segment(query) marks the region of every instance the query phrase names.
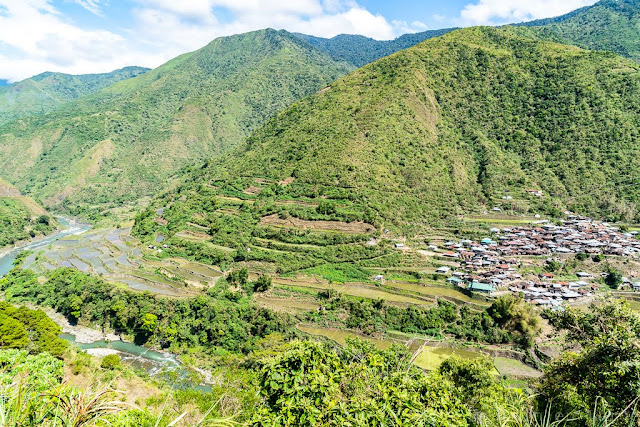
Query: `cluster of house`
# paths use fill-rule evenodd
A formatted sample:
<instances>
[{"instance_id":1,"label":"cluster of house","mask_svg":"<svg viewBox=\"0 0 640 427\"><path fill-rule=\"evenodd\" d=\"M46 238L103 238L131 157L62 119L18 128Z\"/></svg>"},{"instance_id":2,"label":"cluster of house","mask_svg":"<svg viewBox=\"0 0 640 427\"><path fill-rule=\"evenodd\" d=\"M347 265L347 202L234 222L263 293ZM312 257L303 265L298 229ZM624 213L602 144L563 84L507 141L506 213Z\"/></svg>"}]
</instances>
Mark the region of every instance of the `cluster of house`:
<instances>
[{"instance_id":1,"label":"cluster of house","mask_svg":"<svg viewBox=\"0 0 640 427\"><path fill-rule=\"evenodd\" d=\"M589 218L572 216L560 225L554 225L542 220L533 227L523 227L495 228L491 229L492 237L485 238L480 241L464 240L457 242L450 241L445 243L442 249L431 245L430 249L439 251L440 255L457 261L461 268L448 278L448 282L475 292L491 294L499 290L522 294L526 300L539 305L560 305L562 301L566 301L591 296L595 287L585 280L593 277L587 272L577 273L580 280L569 283L553 281L553 274L547 273L543 274L536 280L525 281L518 271L520 260L516 257L521 255L548 256L582 253L594 255L599 254L626 256L640 256L640 241L637 237L637 232L626 233L605 223L595 221ZM438 269L436 273L445 274L450 273L450 267L443 266ZM629 281L631 287L640 289L640 284Z\"/></svg>"}]
</instances>

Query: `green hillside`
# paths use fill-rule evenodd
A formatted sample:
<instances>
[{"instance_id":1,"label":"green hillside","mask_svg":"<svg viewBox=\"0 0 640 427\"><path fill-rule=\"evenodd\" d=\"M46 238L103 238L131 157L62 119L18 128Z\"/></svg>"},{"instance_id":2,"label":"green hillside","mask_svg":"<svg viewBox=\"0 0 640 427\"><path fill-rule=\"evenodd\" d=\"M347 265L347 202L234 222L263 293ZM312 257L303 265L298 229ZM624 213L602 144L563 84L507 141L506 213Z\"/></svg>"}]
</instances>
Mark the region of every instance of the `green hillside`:
<instances>
[{"instance_id":1,"label":"green hillside","mask_svg":"<svg viewBox=\"0 0 640 427\"><path fill-rule=\"evenodd\" d=\"M149 70L142 67L126 67L109 73L78 75L71 75L60 73L46 72L7 86L0 87L0 124L16 119L36 114L43 114L51 111L63 103L94 93L119 81L131 78L142 74Z\"/></svg>"},{"instance_id":2,"label":"green hillside","mask_svg":"<svg viewBox=\"0 0 640 427\"><path fill-rule=\"evenodd\" d=\"M541 27L544 31L545 36L556 40L588 49L611 51L640 63L640 39L638 35L640 30L640 0L601 0L593 6L582 8L560 17L535 21L523 24L530 27Z\"/></svg>"},{"instance_id":3,"label":"green hillside","mask_svg":"<svg viewBox=\"0 0 640 427\"><path fill-rule=\"evenodd\" d=\"M336 62L324 53L284 31L263 30L247 34L217 39L198 51L180 56L160 67L135 78L120 82L99 93L62 107L49 115L11 122L0 128L0 144L7 148L0 153L0 169L22 190L39 196L48 204L55 205L65 199L95 203L120 202L151 194L164 186L171 175L185 165L198 163L237 144L266 120L296 100L315 92L351 69L350 65Z\"/></svg>"},{"instance_id":4,"label":"green hillside","mask_svg":"<svg viewBox=\"0 0 640 427\"><path fill-rule=\"evenodd\" d=\"M212 243L237 249L260 239L276 252L250 252L249 259L261 256L277 264L291 266L288 243L317 245L345 244L345 250L318 247L306 254L326 261L357 260L384 255L386 248L364 246L359 253L351 243L366 242L371 229L354 225L360 220L375 226L420 227L454 219L456 215L487 210L499 204L515 212L559 214L565 209L617 219L638 220L640 188L635 184L640 174L638 137L640 133L640 66L606 52L592 52L569 46L540 41L527 29L472 28L453 32L371 64L332 84L330 88L293 105L254 133L242 147L221 159L191 173L183 186L154 202L154 208L165 208L160 220L152 210L138 218L137 234L144 236L159 231L172 235L193 224L210 231ZM338 238L325 230L340 227L332 222L315 228L315 220L339 221L353 225L353 235ZM529 196L527 189L543 190L544 197ZM292 234L281 226L303 229ZM504 202L504 195L511 195L513 200ZM305 268L305 263L290 268Z\"/></svg>"},{"instance_id":5,"label":"green hillside","mask_svg":"<svg viewBox=\"0 0 640 427\"><path fill-rule=\"evenodd\" d=\"M48 215L37 203L30 198L22 196L18 190L0 178L0 248L7 245L11 245L19 241L27 240L34 237L47 234L55 230L56 226L55 220Z\"/></svg>"},{"instance_id":6,"label":"green hillside","mask_svg":"<svg viewBox=\"0 0 640 427\"><path fill-rule=\"evenodd\" d=\"M318 48L326 52L335 59L341 61L345 61L356 67L361 67L376 60L415 45L428 39L438 37L456 29L441 29L439 30L433 30L417 33L405 34L393 40L382 40L382 41L359 35L350 35L342 34L329 39L301 34L296 35Z\"/></svg>"}]
</instances>

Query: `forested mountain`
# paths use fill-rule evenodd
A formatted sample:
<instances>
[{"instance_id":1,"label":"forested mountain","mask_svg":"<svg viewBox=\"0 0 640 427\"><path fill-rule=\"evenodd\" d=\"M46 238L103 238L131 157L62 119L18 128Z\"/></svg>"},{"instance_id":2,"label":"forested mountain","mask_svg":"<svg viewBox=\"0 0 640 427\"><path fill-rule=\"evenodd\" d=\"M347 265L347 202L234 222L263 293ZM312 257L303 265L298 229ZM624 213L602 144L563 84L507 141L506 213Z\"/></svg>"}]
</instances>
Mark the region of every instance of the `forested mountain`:
<instances>
[{"instance_id":1,"label":"forested mountain","mask_svg":"<svg viewBox=\"0 0 640 427\"><path fill-rule=\"evenodd\" d=\"M455 29L441 29L439 30L433 30L417 33L405 34L393 40L385 40L381 41L359 35L352 35L342 34L329 39L301 34L295 34L299 37L327 53L336 60L345 61L356 67L360 67L386 56L390 55L401 50L408 48L428 39L441 36Z\"/></svg>"},{"instance_id":2,"label":"forested mountain","mask_svg":"<svg viewBox=\"0 0 640 427\"><path fill-rule=\"evenodd\" d=\"M269 201L302 198L321 204L313 213L291 208L287 214L312 219L362 220L375 224L419 224L489 207L507 194L514 195L514 209L542 211L557 215L564 208L619 218L639 220L639 187L624 185L640 176L638 137L640 133L640 66L611 53L586 51L579 48L542 41L529 29L511 27L499 29L481 27L454 31L361 68L320 93L296 103L255 132L241 148L193 173L182 188L155 203L160 207L174 204L178 222L189 218L186 212L200 213L210 211L212 206L197 205L189 194L205 193L202 203L209 203L216 193L263 200L255 215L270 214ZM217 228L239 223L236 218L212 220ZM526 189L543 190L545 197L528 196ZM179 200L189 200L187 211ZM169 231L179 226L169 224Z\"/></svg>"},{"instance_id":3,"label":"forested mountain","mask_svg":"<svg viewBox=\"0 0 640 427\"><path fill-rule=\"evenodd\" d=\"M585 7L559 17L535 21L521 24L530 27L538 27L542 29L545 37L554 39L561 42L575 45L587 49L611 51L638 62L640 61L640 0L602 0L592 6Z\"/></svg>"},{"instance_id":4,"label":"forested mountain","mask_svg":"<svg viewBox=\"0 0 640 427\"><path fill-rule=\"evenodd\" d=\"M5 123L13 119L26 117L35 114L41 114L49 112L64 103L99 91L119 81L131 78L142 74L149 69L141 67L126 67L109 73L78 75L72 75L60 73L46 72L10 85L0 87L0 124Z\"/></svg>"},{"instance_id":5,"label":"forested mountain","mask_svg":"<svg viewBox=\"0 0 640 427\"><path fill-rule=\"evenodd\" d=\"M120 82L98 93L61 107L51 114L13 121L0 127L0 170L22 190L37 195L51 205L66 199L102 203L136 199L142 195L150 194L166 185L170 175L186 164L199 163L237 144L266 120L293 102L320 89L352 69L350 65L336 62L325 53L284 31L264 30L251 33L217 39L198 51L182 55L160 67L135 78Z\"/></svg>"},{"instance_id":6,"label":"forested mountain","mask_svg":"<svg viewBox=\"0 0 640 427\"><path fill-rule=\"evenodd\" d=\"M640 0L602 0L594 5L581 8L561 16L517 24L517 26L535 27L540 30L541 37L554 41L575 45L586 49L610 51L640 62ZM404 35L394 40L381 41L358 35L349 35L343 34L330 39L300 34L295 34L328 53L337 60L344 60L357 67L361 67L378 59L415 45L423 41L443 35L457 28L448 28Z\"/></svg>"}]
</instances>

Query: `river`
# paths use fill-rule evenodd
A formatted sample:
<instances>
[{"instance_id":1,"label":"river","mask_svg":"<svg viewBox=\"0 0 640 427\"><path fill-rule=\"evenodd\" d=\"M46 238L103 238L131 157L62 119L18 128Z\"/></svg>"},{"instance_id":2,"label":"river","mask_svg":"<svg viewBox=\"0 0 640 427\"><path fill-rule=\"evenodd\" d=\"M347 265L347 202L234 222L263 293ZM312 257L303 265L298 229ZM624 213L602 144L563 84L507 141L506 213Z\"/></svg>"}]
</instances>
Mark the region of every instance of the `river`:
<instances>
[{"instance_id":1,"label":"river","mask_svg":"<svg viewBox=\"0 0 640 427\"><path fill-rule=\"evenodd\" d=\"M137 369L141 369L152 375L165 374L169 372L176 373L175 378L185 380L188 376L188 372L181 364L174 355L155 351L132 343L117 340L111 341L98 341L90 343L77 343L75 335L71 334L62 334L61 338L73 343L81 349L93 353L105 354L109 352L117 352L123 362ZM20 253L27 250L36 250L47 246L56 241L68 236L81 234L91 229L90 225L80 223L74 220L62 217L56 217L63 228L52 234L0 254L0 277L5 276L13 267L13 263ZM203 390L210 390L210 387L187 383L188 387ZM177 381L182 383L186 381Z\"/></svg>"},{"instance_id":2,"label":"river","mask_svg":"<svg viewBox=\"0 0 640 427\"><path fill-rule=\"evenodd\" d=\"M62 225L63 228L48 236L37 239L29 243L10 250L4 253L0 251L0 277L4 276L10 271L17 256L22 252L26 250L35 250L46 246L67 236L80 234L90 229L92 227L86 224L82 224L71 219L61 217L57 217L58 222Z\"/></svg>"}]
</instances>

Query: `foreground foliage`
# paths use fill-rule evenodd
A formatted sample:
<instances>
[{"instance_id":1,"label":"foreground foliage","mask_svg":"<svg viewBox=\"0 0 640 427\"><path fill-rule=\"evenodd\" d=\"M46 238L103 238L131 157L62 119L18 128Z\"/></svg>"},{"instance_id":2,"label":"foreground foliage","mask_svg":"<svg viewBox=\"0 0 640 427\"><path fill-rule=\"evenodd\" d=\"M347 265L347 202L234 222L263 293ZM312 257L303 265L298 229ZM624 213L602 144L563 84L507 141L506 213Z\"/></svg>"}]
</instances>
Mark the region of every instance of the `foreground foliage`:
<instances>
[{"instance_id":1,"label":"foreground foliage","mask_svg":"<svg viewBox=\"0 0 640 427\"><path fill-rule=\"evenodd\" d=\"M174 346L214 346L234 351L249 350L254 339L276 331L282 331L291 322L288 318L258 307L247 299L233 302L227 299L219 300L207 295L182 299L163 298L147 293L139 293L113 286L99 279L70 268L56 270L47 274L47 281L40 281L33 271L16 268L5 278L0 281L0 286L8 300L19 302L26 301L45 306L52 307L69 318L73 322L79 322L114 330L125 335L132 336L136 342L158 345L164 348Z\"/></svg>"},{"instance_id":2,"label":"foreground foliage","mask_svg":"<svg viewBox=\"0 0 640 427\"><path fill-rule=\"evenodd\" d=\"M635 409L639 404L640 376L640 316L629 308L626 302L615 301L603 305L594 304L586 311L571 308L559 313L550 313L551 320L557 328L567 331L570 342L579 346L577 351L569 351L551 362L539 384L540 404L550 406L554 414L574 414L576 419L568 424L577 426L584 425L592 416L593 408L616 415L620 414L620 425L624 425L635 418Z\"/></svg>"}]
</instances>

